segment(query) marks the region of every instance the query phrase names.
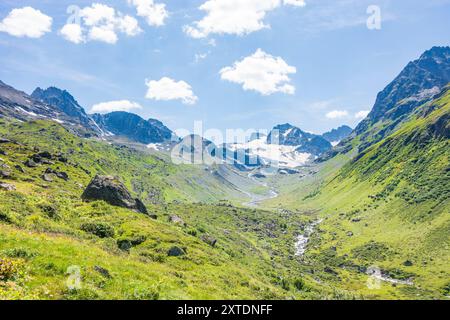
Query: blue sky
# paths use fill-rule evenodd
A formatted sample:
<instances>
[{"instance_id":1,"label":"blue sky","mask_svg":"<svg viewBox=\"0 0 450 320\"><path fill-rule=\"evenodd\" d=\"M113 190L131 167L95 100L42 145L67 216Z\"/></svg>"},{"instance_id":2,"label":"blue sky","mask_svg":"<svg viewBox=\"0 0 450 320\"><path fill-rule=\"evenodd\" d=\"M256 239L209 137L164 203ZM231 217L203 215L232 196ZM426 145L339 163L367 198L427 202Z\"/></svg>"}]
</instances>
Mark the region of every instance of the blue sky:
<instances>
[{"instance_id":1,"label":"blue sky","mask_svg":"<svg viewBox=\"0 0 450 320\"><path fill-rule=\"evenodd\" d=\"M96 104L108 108L110 101L121 101L125 105L142 107L129 110L147 118L156 118L163 121L172 129L186 128L191 131L194 120L203 120L205 128L218 128L269 129L277 124L289 122L305 130L320 133L342 124L355 126L359 119L355 115L360 112L370 110L378 92L396 76L406 64L431 47L450 45L450 1L444 0L343 0L339 1L305 0L304 7L299 0L262 0L257 6L266 1L268 7L258 7L255 16L250 5L246 15L230 17L220 0L210 0L209 11L198 9L208 0L155 0L152 5L163 5L168 17L162 17L161 12L139 13L137 4L146 5L153 2L146 0L89 1L41 0L1 0L0 7L0 80L29 93L36 87L56 86L67 90L89 111ZM68 22L67 6L91 7L94 3L103 4L115 9L115 19L130 18L127 22L128 29L121 29L115 21L113 32L117 39L111 39L111 33L91 37L89 21L80 19L84 33L77 44L62 37L61 30ZM18 11L12 16L12 10L30 7L51 19L51 26L46 19L29 12L38 25L19 26L14 20L26 11ZM367 7L375 4L381 11L381 30L369 30L365 22L369 17Z\"/></svg>"}]
</instances>

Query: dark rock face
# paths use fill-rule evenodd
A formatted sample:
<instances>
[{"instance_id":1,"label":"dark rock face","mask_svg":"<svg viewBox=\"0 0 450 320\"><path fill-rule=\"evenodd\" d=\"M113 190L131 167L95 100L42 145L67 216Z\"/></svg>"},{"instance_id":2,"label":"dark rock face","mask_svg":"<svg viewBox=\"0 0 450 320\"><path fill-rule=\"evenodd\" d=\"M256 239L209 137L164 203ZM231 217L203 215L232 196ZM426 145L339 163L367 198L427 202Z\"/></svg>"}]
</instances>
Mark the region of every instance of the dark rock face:
<instances>
[{"instance_id":1,"label":"dark rock face","mask_svg":"<svg viewBox=\"0 0 450 320\"><path fill-rule=\"evenodd\" d=\"M346 153L353 148L351 141L357 136L360 141L357 150L361 153L374 144L380 141L391 134L414 114L417 113L420 107L436 98L445 91L446 86L450 83L450 47L434 47L422 54L420 58L409 63L394 80L379 93L374 106L368 117L361 122L347 139L336 148L321 157L320 161L324 161L338 154ZM443 126L439 123L435 129L437 129L433 134L444 136L448 135L447 126Z\"/></svg>"},{"instance_id":2,"label":"dark rock face","mask_svg":"<svg viewBox=\"0 0 450 320\"><path fill-rule=\"evenodd\" d=\"M349 137L353 130L353 129L348 126L345 125L335 129L323 134L322 137L330 143L337 142L341 141L348 137Z\"/></svg>"},{"instance_id":3,"label":"dark rock face","mask_svg":"<svg viewBox=\"0 0 450 320\"><path fill-rule=\"evenodd\" d=\"M176 246L173 247L169 249L167 255L173 257L177 257L185 255L185 251L182 249Z\"/></svg>"},{"instance_id":4,"label":"dark rock face","mask_svg":"<svg viewBox=\"0 0 450 320\"><path fill-rule=\"evenodd\" d=\"M111 133L118 136L122 136L128 138L129 140L145 144L168 142L172 137L173 134L171 130L167 128L164 124L157 120L151 119L147 121L135 114L124 112L113 112L105 115L95 114L92 116L95 121L105 133Z\"/></svg>"},{"instance_id":5,"label":"dark rock face","mask_svg":"<svg viewBox=\"0 0 450 320\"><path fill-rule=\"evenodd\" d=\"M376 102L373 109L366 120L357 127L356 132L361 133L369 125L384 119L397 119L406 113L410 113L414 108L437 95L450 81L450 47L435 47L425 52L419 59L409 63L397 77L394 81L389 84L383 91L378 94Z\"/></svg>"},{"instance_id":6,"label":"dark rock face","mask_svg":"<svg viewBox=\"0 0 450 320\"><path fill-rule=\"evenodd\" d=\"M131 209L146 214L148 213L146 207L140 200L132 198L130 193L118 178L107 176L96 176L90 183L82 195L82 199L86 201L95 201L102 200L114 206L116 206Z\"/></svg>"},{"instance_id":7,"label":"dark rock face","mask_svg":"<svg viewBox=\"0 0 450 320\"><path fill-rule=\"evenodd\" d=\"M86 113L83 107L81 107L72 95L68 92L64 90L59 89L55 87L51 87L45 90L39 88L35 89L31 96L33 98L39 101L56 107L62 112L71 118L72 121L75 121L87 129L99 135L102 134L98 127L95 123Z\"/></svg>"},{"instance_id":8,"label":"dark rock face","mask_svg":"<svg viewBox=\"0 0 450 320\"><path fill-rule=\"evenodd\" d=\"M300 152L310 153L316 156L318 156L332 148L331 144L321 136L310 133L305 132L298 128L289 124L285 124L274 127L266 139L269 144L277 144L289 146L298 146L297 151Z\"/></svg>"}]
</instances>

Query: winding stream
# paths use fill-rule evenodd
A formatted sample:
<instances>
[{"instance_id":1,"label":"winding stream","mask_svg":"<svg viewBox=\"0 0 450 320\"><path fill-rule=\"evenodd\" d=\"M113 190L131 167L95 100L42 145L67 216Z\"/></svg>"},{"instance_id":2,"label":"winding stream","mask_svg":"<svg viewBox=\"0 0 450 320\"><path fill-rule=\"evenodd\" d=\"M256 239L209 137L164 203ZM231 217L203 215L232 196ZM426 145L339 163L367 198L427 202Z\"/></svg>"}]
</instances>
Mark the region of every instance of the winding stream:
<instances>
[{"instance_id":1,"label":"winding stream","mask_svg":"<svg viewBox=\"0 0 450 320\"><path fill-rule=\"evenodd\" d=\"M242 190L240 191L246 194L246 195L250 197L250 201L248 202L243 203L244 206L252 207L254 208L259 206L261 202L268 200L278 198L279 194L275 189L271 188L266 195L259 195ZM247 177L254 181L258 184L264 187L268 187L267 183L260 182L260 181L253 177L251 173Z\"/></svg>"},{"instance_id":2,"label":"winding stream","mask_svg":"<svg viewBox=\"0 0 450 320\"><path fill-rule=\"evenodd\" d=\"M302 257L306 252L308 243L309 243L310 238L314 232L316 227L324 220L318 220L306 226L303 232L303 234L298 235L296 239L295 246L295 256L300 257Z\"/></svg>"}]
</instances>

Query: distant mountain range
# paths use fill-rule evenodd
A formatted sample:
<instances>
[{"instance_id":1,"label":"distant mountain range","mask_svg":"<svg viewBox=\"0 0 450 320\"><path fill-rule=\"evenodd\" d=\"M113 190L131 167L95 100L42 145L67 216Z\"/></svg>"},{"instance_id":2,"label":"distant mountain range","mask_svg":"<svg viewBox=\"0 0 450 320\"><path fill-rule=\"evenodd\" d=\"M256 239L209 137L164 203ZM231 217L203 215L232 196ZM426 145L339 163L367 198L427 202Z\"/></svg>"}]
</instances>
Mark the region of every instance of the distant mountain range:
<instances>
[{"instance_id":1,"label":"distant mountain range","mask_svg":"<svg viewBox=\"0 0 450 320\"><path fill-rule=\"evenodd\" d=\"M166 141L170 141L173 135L172 131L165 126L162 122L153 119L145 120L135 114L124 112L115 112L103 115L98 114L88 115L83 108L69 92L53 87L46 89L36 88L30 96L0 81L0 116L12 117L24 121L38 119L43 119L52 120L61 124L72 132L84 137L110 137L115 136L128 139L133 142L137 142L145 144L158 143Z\"/></svg>"},{"instance_id":2,"label":"distant mountain range","mask_svg":"<svg viewBox=\"0 0 450 320\"><path fill-rule=\"evenodd\" d=\"M146 120L135 114L124 112L114 112L106 114L98 114L88 115L85 110L69 92L55 87L50 87L46 89L36 88L30 96L0 81L0 115L11 117L24 121L35 119L46 119L58 122L77 135L84 137L92 137L126 140L152 146L152 148L162 151L168 151L168 146L173 147L178 140L173 132L160 121L153 119ZM236 167L245 168L266 165L275 165L285 167L295 167L303 165L332 149L332 145L337 143L348 135L352 130L348 127L341 127L321 136L306 132L289 124L283 124L273 128L267 137L256 132L245 144L230 144L222 146L216 146L211 142L207 143L209 155L213 157L223 156L226 161L233 163ZM187 142L197 140L186 137L181 142L184 158L188 157ZM165 147L158 147L159 143Z\"/></svg>"},{"instance_id":3,"label":"distant mountain range","mask_svg":"<svg viewBox=\"0 0 450 320\"><path fill-rule=\"evenodd\" d=\"M265 165L293 168L304 165L314 160L326 152L332 149L333 144L337 144L343 139L349 136L352 131L350 127L344 126L327 133L322 136L306 132L290 124L283 124L274 127L267 136L255 132L246 143L235 143L224 146L224 149L228 156L228 160L234 161L234 164L240 167L251 167Z\"/></svg>"}]
</instances>

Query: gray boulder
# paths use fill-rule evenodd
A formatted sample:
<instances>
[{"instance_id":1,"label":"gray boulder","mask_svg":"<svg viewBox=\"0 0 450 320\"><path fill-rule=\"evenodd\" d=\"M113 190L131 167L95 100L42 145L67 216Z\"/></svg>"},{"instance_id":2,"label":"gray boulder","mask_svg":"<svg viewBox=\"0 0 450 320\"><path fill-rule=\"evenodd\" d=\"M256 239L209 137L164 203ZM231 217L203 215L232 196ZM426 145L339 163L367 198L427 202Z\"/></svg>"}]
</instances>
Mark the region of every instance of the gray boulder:
<instances>
[{"instance_id":1,"label":"gray boulder","mask_svg":"<svg viewBox=\"0 0 450 320\"><path fill-rule=\"evenodd\" d=\"M214 248L217 243L217 239L216 239L213 237L209 235L202 235L201 238L202 241L208 244Z\"/></svg>"},{"instance_id":2,"label":"gray boulder","mask_svg":"<svg viewBox=\"0 0 450 320\"><path fill-rule=\"evenodd\" d=\"M103 200L111 205L134 210L145 214L149 214L144 204L138 199L132 198L131 194L123 184L117 177L107 176L99 176L97 175L89 184L82 195L82 199L85 201L96 201Z\"/></svg>"},{"instance_id":3,"label":"gray boulder","mask_svg":"<svg viewBox=\"0 0 450 320\"><path fill-rule=\"evenodd\" d=\"M170 222L174 224L182 226L186 226L186 224L183 219L176 215L170 215L169 218L169 222Z\"/></svg>"},{"instance_id":4,"label":"gray boulder","mask_svg":"<svg viewBox=\"0 0 450 320\"><path fill-rule=\"evenodd\" d=\"M9 191L15 191L16 189L17 188L13 185L6 183L1 183L0 181L0 190Z\"/></svg>"},{"instance_id":5,"label":"gray boulder","mask_svg":"<svg viewBox=\"0 0 450 320\"><path fill-rule=\"evenodd\" d=\"M177 257L185 255L185 251L182 249L176 246L174 246L168 250L168 256L175 257Z\"/></svg>"},{"instance_id":6,"label":"gray boulder","mask_svg":"<svg viewBox=\"0 0 450 320\"><path fill-rule=\"evenodd\" d=\"M11 172L4 170L0 170L0 178L2 178L7 179L11 177Z\"/></svg>"}]
</instances>

